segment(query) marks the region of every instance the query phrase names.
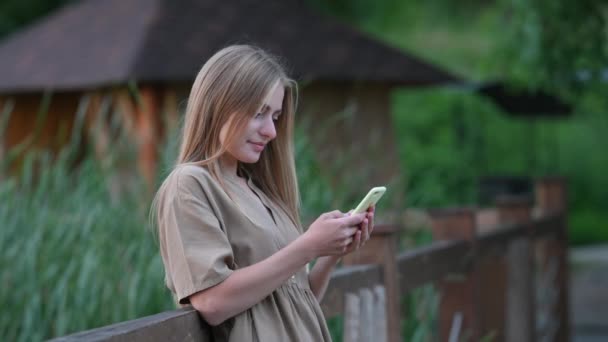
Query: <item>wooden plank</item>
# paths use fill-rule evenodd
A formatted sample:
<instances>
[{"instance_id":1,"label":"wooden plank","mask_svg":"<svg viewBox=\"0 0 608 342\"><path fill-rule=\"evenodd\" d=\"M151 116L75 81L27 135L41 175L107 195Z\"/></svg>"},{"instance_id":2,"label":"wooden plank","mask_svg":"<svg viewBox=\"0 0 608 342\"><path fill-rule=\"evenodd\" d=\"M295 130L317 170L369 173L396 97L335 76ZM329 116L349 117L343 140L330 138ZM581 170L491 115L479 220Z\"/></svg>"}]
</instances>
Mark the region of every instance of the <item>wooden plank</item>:
<instances>
[{"instance_id":1,"label":"wooden plank","mask_svg":"<svg viewBox=\"0 0 608 342\"><path fill-rule=\"evenodd\" d=\"M553 213L561 213L560 220L554 223L554 228L558 231L555 235L555 240L548 241L548 254L549 258L556 258L558 265L558 270L556 275L558 287L558 296L556 305L553 313L559 323L556 334L557 341L569 341L571 338L570 323L569 292L569 280L568 247L567 224L568 207L567 202L567 184L565 179L561 177L546 177L536 181L535 187L536 199L540 212L544 214Z\"/></svg>"},{"instance_id":2,"label":"wooden plank","mask_svg":"<svg viewBox=\"0 0 608 342\"><path fill-rule=\"evenodd\" d=\"M163 108L163 114L165 131L163 135L165 140L174 132L176 132L179 127L180 116L179 111L179 102L177 92L173 87L169 85L164 89L163 96L162 104Z\"/></svg>"},{"instance_id":3,"label":"wooden plank","mask_svg":"<svg viewBox=\"0 0 608 342\"><path fill-rule=\"evenodd\" d=\"M461 312L456 312L453 317L448 342L457 342L461 340L461 332L463 316Z\"/></svg>"},{"instance_id":4,"label":"wooden plank","mask_svg":"<svg viewBox=\"0 0 608 342\"><path fill-rule=\"evenodd\" d=\"M559 233L559 227L562 217L560 213L552 213L546 216L536 218L532 221L523 223L517 223L501 224L497 226L495 231L485 233L478 236L477 242L477 246L480 256L485 257L491 254L496 255L500 255L506 253L506 249L510 242L522 236L528 234L531 230L533 238L538 239L548 236L553 236Z\"/></svg>"},{"instance_id":5,"label":"wooden plank","mask_svg":"<svg viewBox=\"0 0 608 342\"><path fill-rule=\"evenodd\" d=\"M478 234L489 232L494 230L498 224L498 213L495 208L483 208L485 209L480 209L475 212L476 216L476 222L477 230Z\"/></svg>"},{"instance_id":6,"label":"wooden plank","mask_svg":"<svg viewBox=\"0 0 608 342\"><path fill-rule=\"evenodd\" d=\"M459 273L466 272L474 255L471 242L460 240L438 241L426 246L420 247L413 250L400 253L397 258L399 274L400 289L402 294L406 294L413 289L439 279L451 273ZM515 224L500 224L495 231L484 233L478 237L476 247L480 256L486 256L490 254L501 254L506 251L508 244L534 227L534 235L537 239L547 235L556 234L561 220L561 214L553 214L549 216L538 218L531 222Z\"/></svg>"},{"instance_id":7,"label":"wooden plank","mask_svg":"<svg viewBox=\"0 0 608 342\"><path fill-rule=\"evenodd\" d=\"M195 310L190 307L172 311L164 312L154 315L119 323L50 340L54 342L88 341L93 342L103 341L108 342L138 342L183 341L188 342L190 341L211 342L210 329L208 325L203 321Z\"/></svg>"},{"instance_id":8,"label":"wooden plank","mask_svg":"<svg viewBox=\"0 0 608 342\"><path fill-rule=\"evenodd\" d=\"M344 307L344 297L346 293L353 293L357 292L362 288L370 288L378 284L382 284L383 274L381 267L378 265L359 265L340 268L333 272L325 294L320 304L326 318L331 318L343 313Z\"/></svg>"},{"instance_id":9,"label":"wooden plank","mask_svg":"<svg viewBox=\"0 0 608 342\"><path fill-rule=\"evenodd\" d=\"M375 318L373 317L374 311L374 297L372 291L368 288L364 288L359 291L360 305L359 337L361 341L374 341L374 327L373 322Z\"/></svg>"},{"instance_id":10,"label":"wooden plank","mask_svg":"<svg viewBox=\"0 0 608 342\"><path fill-rule=\"evenodd\" d=\"M545 216L535 219L533 225L534 223L535 229L534 234L535 238L543 238L549 236L555 237L559 237L561 233L561 229L564 221L566 222L565 214L561 212L557 212L548 212Z\"/></svg>"},{"instance_id":11,"label":"wooden plank","mask_svg":"<svg viewBox=\"0 0 608 342\"><path fill-rule=\"evenodd\" d=\"M361 324L360 315L360 298L358 294L351 293L347 293L345 296L345 313L343 329L344 334L343 341L346 342L353 342L364 341L360 337L360 328Z\"/></svg>"},{"instance_id":12,"label":"wooden plank","mask_svg":"<svg viewBox=\"0 0 608 342\"><path fill-rule=\"evenodd\" d=\"M534 265L532 240L533 236L534 225L528 225L525 231L509 244L507 256L508 269L507 284L506 318L505 341L536 341L536 319ZM520 197L510 196L500 198L497 202L500 222L509 223L520 223L531 222L532 202L528 197Z\"/></svg>"},{"instance_id":13,"label":"wooden plank","mask_svg":"<svg viewBox=\"0 0 608 342\"><path fill-rule=\"evenodd\" d=\"M138 167L148 186L148 191L152 194L154 190L155 183L154 183L158 165L159 159L158 151L159 145L162 140L161 100L162 100L161 94L158 89L152 86L143 86L140 90L140 102L137 108L138 114L134 129L136 133L138 145Z\"/></svg>"},{"instance_id":14,"label":"wooden plank","mask_svg":"<svg viewBox=\"0 0 608 342\"><path fill-rule=\"evenodd\" d=\"M479 260L472 259L469 272L463 273L453 277L443 277L435 282L441 294L439 305L438 326L440 340L448 340L455 312L461 312L463 316L462 329L473 340L479 340L481 336L479 293L480 278L477 265ZM476 237L477 233L475 210L471 208L452 208L437 210L431 213L432 221L432 230L434 239L440 241L467 240L472 244L473 254L475 258Z\"/></svg>"},{"instance_id":15,"label":"wooden plank","mask_svg":"<svg viewBox=\"0 0 608 342\"><path fill-rule=\"evenodd\" d=\"M426 246L417 248L411 251L403 252L397 256L399 275L399 286L403 296L413 289L439 279L452 273L465 273L469 269L473 256L473 251L471 242L463 240L456 240L452 241L438 241Z\"/></svg>"},{"instance_id":16,"label":"wooden plank","mask_svg":"<svg viewBox=\"0 0 608 342\"><path fill-rule=\"evenodd\" d=\"M373 234L366 245L354 253L344 256L342 263L347 265L360 264L378 264L382 265L383 273L383 283L386 289L387 314L386 314L388 325L388 337L389 341L396 342L401 341L401 318L399 282L398 278L399 274L397 266L396 256L397 250L397 233L401 227L396 225L380 224L375 227Z\"/></svg>"},{"instance_id":17,"label":"wooden plank","mask_svg":"<svg viewBox=\"0 0 608 342\"><path fill-rule=\"evenodd\" d=\"M136 105L132 99L132 97L129 93L129 90L125 88L121 88L112 92L115 102L115 108L121 120L122 127L133 142L136 140L135 134L135 121L138 120L138 116L139 114L137 110Z\"/></svg>"},{"instance_id":18,"label":"wooden plank","mask_svg":"<svg viewBox=\"0 0 608 342\"><path fill-rule=\"evenodd\" d=\"M4 98L0 97L0 165L3 167L0 167L0 183L7 177L2 173L6 170L3 168L9 165L1 165L6 162L5 159L7 152L6 146L7 144L6 137L6 133L5 133L8 128L8 121L14 109L15 105L14 99L10 98Z\"/></svg>"},{"instance_id":19,"label":"wooden plank","mask_svg":"<svg viewBox=\"0 0 608 342\"><path fill-rule=\"evenodd\" d=\"M387 330L388 328L386 318L386 300L385 287L381 285L376 285L374 288L374 317L372 321L374 332L374 342L388 342Z\"/></svg>"},{"instance_id":20,"label":"wooden plank","mask_svg":"<svg viewBox=\"0 0 608 342\"><path fill-rule=\"evenodd\" d=\"M482 337L493 335L493 341L504 341L505 322L506 310L506 291L507 275L508 269L506 259L503 254L488 254L484 255L478 254L479 260L477 267L479 273L480 283L478 295L480 307L480 323Z\"/></svg>"}]
</instances>

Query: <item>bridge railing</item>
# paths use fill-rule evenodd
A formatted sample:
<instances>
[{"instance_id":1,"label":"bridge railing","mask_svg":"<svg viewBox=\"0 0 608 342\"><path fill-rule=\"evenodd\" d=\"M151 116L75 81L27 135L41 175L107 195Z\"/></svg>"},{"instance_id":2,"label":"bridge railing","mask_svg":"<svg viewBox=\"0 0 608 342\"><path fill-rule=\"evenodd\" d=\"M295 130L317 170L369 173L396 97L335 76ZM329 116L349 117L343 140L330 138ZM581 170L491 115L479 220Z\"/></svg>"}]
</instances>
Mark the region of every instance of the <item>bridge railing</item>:
<instances>
[{"instance_id":1,"label":"bridge railing","mask_svg":"<svg viewBox=\"0 0 608 342\"><path fill-rule=\"evenodd\" d=\"M509 197L496 198L496 208L453 208L429 210L429 221L435 241L429 245L402 252L398 252L398 239L403 226L378 224L372 237L364 248L343 258L343 266L334 271L321 306L327 319L342 315L344 341L401 341L401 320L405 318L400 307L400 299L414 289L427 284L434 284L440 293L437 334L440 341L457 341L463 338L478 340L489 336L494 341L569 341L566 189L564 180L559 178L543 178L535 183L535 198ZM193 308L184 308L61 337L53 341L211 341L210 329Z\"/></svg>"}]
</instances>

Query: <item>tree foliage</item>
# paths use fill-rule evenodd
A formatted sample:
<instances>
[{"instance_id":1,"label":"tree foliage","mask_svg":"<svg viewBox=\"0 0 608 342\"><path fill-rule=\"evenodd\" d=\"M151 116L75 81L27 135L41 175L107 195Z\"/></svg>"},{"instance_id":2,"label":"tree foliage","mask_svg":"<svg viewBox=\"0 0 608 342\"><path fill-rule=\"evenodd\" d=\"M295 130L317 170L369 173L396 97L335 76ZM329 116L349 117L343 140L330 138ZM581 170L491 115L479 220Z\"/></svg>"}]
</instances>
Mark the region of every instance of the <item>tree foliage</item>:
<instances>
[{"instance_id":1,"label":"tree foliage","mask_svg":"<svg viewBox=\"0 0 608 342\"><path fill-rule=\"evenodd\" d=\"M608 2L604 0L557 1L553 0L504 0L506 28L500 51L501 56L498 60L506 70L508 76L531 87L541 86L563 92L576 93L597 85L604 78L608 83Z\"/></svg>"}]
</instances>

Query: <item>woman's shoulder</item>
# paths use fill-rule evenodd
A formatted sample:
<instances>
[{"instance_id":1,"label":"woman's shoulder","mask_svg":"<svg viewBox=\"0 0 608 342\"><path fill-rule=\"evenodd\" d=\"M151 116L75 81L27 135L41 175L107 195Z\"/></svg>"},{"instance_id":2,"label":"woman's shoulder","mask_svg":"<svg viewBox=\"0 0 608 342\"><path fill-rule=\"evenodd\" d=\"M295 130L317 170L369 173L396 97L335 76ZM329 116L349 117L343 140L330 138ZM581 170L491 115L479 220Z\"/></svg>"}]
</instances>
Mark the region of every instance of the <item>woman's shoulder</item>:
<instances>
[{"instance_id":1,"label":"woman's shoulder","mask_svg":"<svg viewBox=\"0 0 608 342\"><path fill-rule=\"evenodd\" d=\"M168 186L174 188L177 192L182 194L195 193L202 191L211 186L215 183L208 169L202 166L191 164L182 164L175 167L165 180Z\"/></svg>"},{"instance_id":2,"label":"woman's shoulder","mask_svg":"<svg viewBox=\"0 0 608 342\"><path fill-rule=\"evenodd\" d=\"M211 176L209 171L207 167L189 163L187 164L181 164L176 166L170 175L174 175L175 177L182 178L207 178Z\"/></svg>"}]
</instances>

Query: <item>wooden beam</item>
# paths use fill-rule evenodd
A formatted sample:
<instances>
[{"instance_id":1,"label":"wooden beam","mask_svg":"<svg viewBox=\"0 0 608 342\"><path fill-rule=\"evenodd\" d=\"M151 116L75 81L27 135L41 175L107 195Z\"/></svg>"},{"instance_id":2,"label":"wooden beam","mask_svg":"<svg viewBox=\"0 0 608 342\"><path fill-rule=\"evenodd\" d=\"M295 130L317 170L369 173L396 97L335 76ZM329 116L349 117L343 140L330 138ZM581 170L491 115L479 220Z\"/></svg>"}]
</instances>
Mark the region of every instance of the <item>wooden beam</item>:
<instances>
[{"instance_id":1,"label":"wooden beam","mask_svg":"<svg viewBox=\"0 0 608 342\"><path fill-rule=\"evenodd\" d=\"M451 273L465 273L469 270L473 256L472 244L468 241L462 240L457 240L453 241L439 241L435 242L430 245L421 247L399 254L397 258L398 264L400 288L401 294L405 295L414 289L444 277Z\"/></svg>"},{"instance_id":2,"label":"wooden beam","mask_svg":"<svg viewBox=\"0 0 608 342\"><path fill-rule=\"evenodd\" d=\"M437 280L437 285L441 298L439 306L439 340L447 340L450 334L454 315L462 314L462 330L467 337L474 341L481 339L478 296L479 292L479 275L477 271L477 262L474 258L476 253L476 218L475 211L470 208L451 208L431 211L433 236L435 240L441 241L460 240L467 240L472 244L473 256L470 271L466 273L457 274Z\"/></svg>"},{"instance_id":3,"label":"wooden beam","mask_svg":"<svg viewBox=\"0 0 608 342\"><path fill-rule=\"evenodd\" d=\"M528 231L524 231L509 245L507 259L508 264L506 312L506 322L505 341L529 342L536 341L536 309L534 256L533 233L534 225L529 225ZM531 221L532 201L527 197L502 196L496 202L499 213L499 220L504 223L522 223Z\"/></svg>"},{"instance_id":4,"label":"wooden beam","mask_svg":"<svg viewBox=\"0 0 608 342\"><path fill-rule=\"evenodd\" d=\"M164 128L164 133L163 135L165 139L169 137L172 133L176 132L179 126L180 115L179 114L179 102L176 90L170 86L167 86L163 93L163 106Z\"/></svg>"},{"instance_id":5,"label":"wooden beam","mask_svg":"<svg viewBox=\"0 0 608 342\"><path fill-rule=\"evenodd\" d=\"M209 342L213 341L210 328L200 317L197 311L189 307L182 309L160 313L155 315L119 323L96 329L86 331L54 339L49 341L56 342L68 342L83 341L98 342L102 341L107 342L129 342L133 341L160 342L162 341Z\"/></svg>"},{"instance_id":6,"label":"wooden beam","mask_svg":"<svg viewBox=\"0 0 608 342\"><path fill-rule=\"evenodd\" d=\"M354 293L363 288L370 288L378 284L382 284L383 279L382 270L379 265L358 265L339 268L333 272L325 294L320 304L326 318L331 318L343 313L345 304L344 300L346 293Z\"/></svg>"},{"instance_id":7,"label":"wooden beam","mask_svg":"<svg viewBox=\"0 0 608 342\"><path fill-rule=\"evenodd\" d=\"M362 323L361 318L361 310L360 312L361 304L361 300L360 296L356 293L346 293L345 296L345 304L343 326L343 342L357 342L362 341L360 333L360 328Z\"/></svg>"},{"instance_id":8,"label":"wooden beam","mask_svg":"<svg viewBox=\"0 0 608 342\"><path fill-rule=\"evenodd\" d=\"M137 115L134 129L136 133L138 149L138 167L146 182L150 193L154 191L155 178L158 167L158 155L160 142L162 141L162 130L161 111L162 101L160 92L155 88L151 86L143 86L140 90L140 102L137 107L138 115Z\"/></svg>"},{"instance_id":9,"label":"wooden beam","mask_svg":"<svg viewBox=\"0 0 608 342\"><path fill-rule=\"evenodd\" d=\"M554 239L547 240L545 245L547 253L545 262L541 264L542 272L549 272L550 264L549 260L553 259L557 261L557 266L556 286L558 290L558 297L557 302L551 313L553 321L557 323L558 327L555 338L556 341L571 341L569 302L569 285L568 242L567 221L568 217L567 194L567 187L565 179L561 177L546 177L537 180L535 186L536 202L539 208L540 213L545 215L549 214L553 214L562 219L552 224L557 233Z\"/></svg>"},{"instance_id":10,"label":"wooden beam","mask_svg":"<svg viewBox=\"0 0 608 342\"><path fill-rule=\"evenodd\" d=\"M388 326L388 341L394 342L401 341L401 318L400 297L398 271L396 258L397 250L397 233L400 227L392 225L377 225L366 245L355 252L344 256L342 261L343 265L372 264L378 264L382 266L383 274L382 284L384 284L386 291L386 314Z\"/></svg>"},{"instance_id":11,"label":"wooden beam","mask_svg":"<svg viewBox=\"0 0 608 342\"><path fill-rule=\"evenodd\" d=\"M8 121L13 111L15 106L14 99L4 97L0 97L0 182L3 181L6 175L3 173L8 170L4 170L9 165L5 165L6 161L5 158L7 153L6 148L7 145L5 132L8 128Z\"/></svg>"}]
</instances>

